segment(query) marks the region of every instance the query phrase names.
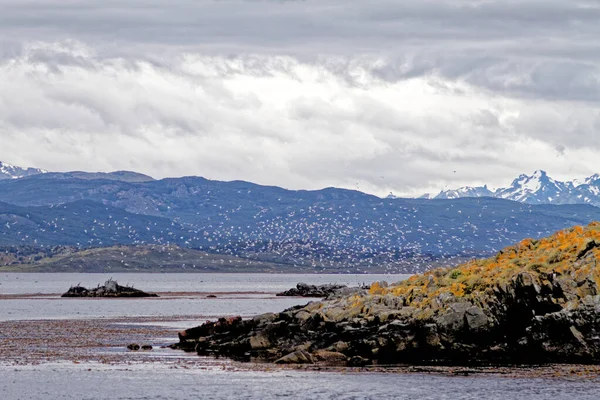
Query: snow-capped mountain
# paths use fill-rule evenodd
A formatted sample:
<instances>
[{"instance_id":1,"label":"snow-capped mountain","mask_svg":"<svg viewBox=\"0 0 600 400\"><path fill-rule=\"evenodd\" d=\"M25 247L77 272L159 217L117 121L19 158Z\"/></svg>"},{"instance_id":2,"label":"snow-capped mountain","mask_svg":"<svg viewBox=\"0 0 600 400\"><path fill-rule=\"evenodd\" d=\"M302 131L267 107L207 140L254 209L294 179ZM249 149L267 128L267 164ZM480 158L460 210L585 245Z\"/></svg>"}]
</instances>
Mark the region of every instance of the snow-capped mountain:
<instances>
[{"instance_id":1,"label":"snow-capped mountain","mask_svg":"<svg viewBox=\"0 0 600 400\"><path fill-rule=\"evenodd\" d=\"M523 174L516 178L508 188L498 189L495 193L495 197L498 197L526 203L549 203L560 202L567 199L573 192L575 185L571 182L563 182L557 181L549 177L545 171L537 170L531 177Z\"/></svg>"},{"instance_id":2,"label":"snow-capped mountain","mask_svg":"<svg viewBox=\"0 0 600 400\"><path fill-rule=\"evenodd\" d=\"M462 197L494 197L531 204L588 204L600 206L600 174L595 174L582 180L564 181L553 180L545 171L537 170L530 176L523 174L513 180L510 186L505 188L499 188L493 191L489 190L487 186L477 187L465 187L454 190L444 190L432 198L439 199L454 199Z\"/></svg>"},{"instance_id":3,"label":"snow-capped mountain","mask_svg":"<svg viewBox=\"0 0 600 400\"><path fill-rule=\"evenodd\" d=\"M464 197L493 197L493 192L488 189L487 185L481 187L474 187L466 186L455 190L451 190L443 191L434 198L441 199L454 199Z\"/></svg>"},{"instance_id":4,"label":"snow-capped mountain","mask_svg":"<svg viewBox=\"0 0 600 400\"><path fill-rule=\"evenodd\" d=\"M34 168L23 168L11 165L7 163L0 161L0 179L16 179L39 174L47 173L48 171L42 169Z\"/></svg>"},{"instance_id":5,"label":"snow-capped mountain","mask_svg":"<svg viewBox=\"0 0 600 400\"><path fill-rule=\"evenodd\" d=\"M600 174L595 174L589 177L588 177L583 180L576 179L572 181L574 185L576 187L584 185L590 185L595 186L600 180Z\"/></svg>"}]
</instances>

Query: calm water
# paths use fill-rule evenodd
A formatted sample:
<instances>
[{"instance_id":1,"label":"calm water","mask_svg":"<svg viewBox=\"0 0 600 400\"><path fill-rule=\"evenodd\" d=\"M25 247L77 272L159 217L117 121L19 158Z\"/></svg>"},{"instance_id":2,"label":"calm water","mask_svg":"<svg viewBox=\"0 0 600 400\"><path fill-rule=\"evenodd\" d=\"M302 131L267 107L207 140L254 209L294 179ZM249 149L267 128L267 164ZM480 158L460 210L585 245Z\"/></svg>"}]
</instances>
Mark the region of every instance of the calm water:
<instances>
[{"instance_id":1,"label":"calm water","mask_svg":"<svg viewBox=\"0 0 600 400\"><path fill-rule=\"evenodd\" d=\"M275 293L294 287L299 282L314 284L337 283L355 286L364 282L368 283L378 280L397 281L405 279L408 275L305 275L287 274L283 275L265 274L80 274L32 274L2 273L0 277L0 294L43 294L43 297L20 299L1 300L0 321L13 320L57 319L152 316L161 317L176 315L196 315L209 318L228 315L241 315L245 317L270 312L279 311L292 306L310 301L306 299L275 297ZM72 285L80 284L87 287L95 287L112 277L121 284L131 284L144 291L165 293L162 297L145 299L60 299L59 294L65 292ZM220 293L216 299L208 299L198 293ZM190 296L169 296L168 292L189 292Z\"/></svg>"},{"instance_id":2,"label":"calm water","mask_svg":"<svg viewBox=\"0 0 600 400\"><path fill-rule=\"evenodd\" d=\"M44 274L36 273L27 274L19 273L0 273L0 294L16 294L31 293L54 294L63 293L72 285L80 284L87 287L94 287L98 284L102 284L111 277L122 285L129 284L146 291L160 292L280 292L294 286L299 282L314 284L336 283L354 286L375 281L382 280L393 282L405 279L410 275L356 274L222 274L217 273L205 274L198 273L188 274L168 274L128 273L117 274L63 273Z\"/></svg>"},{"instance_id":3,"label":"calm water","mask_svg":"<svg viewBox=\"0 0 600 400\"><path fill-rule=\"evenodd\" d=\"M109 365L91 363L75 364L63 362L21 366L3 365L0 353L0 399L191 399L276 399L280 398L319 399L491 399L596 399L600 389L600 380L583 380L579 381L485 377L448 377L435 375L280 371L267 372L225 371L217 367L189 369L177 368L177 361L171 358L160 363ZM296 304L305 303L311 299L276 298L273 293L295 286L296 282L357 284L379 280L398 281L406 276L360 275L176 274L113 274L112 278L123 284L130 283L143 290L159 292L186 292L190 295L166 296L156 299L105 300L101 299L61 299L57 295L76 283L93 287L111 277L102 274L1 274L0 279L0 294L42 293L42 297L0 300L0 322L10 320L92 318L126 316L154 316L193 315L199 318L226 315L250 315L279 310ZM220 292L217 299L206 299L203 293ZM183 327L189 327L192 321L178 321Z\"/></svg>"},{"instance_id":4,"label":"calm water","mask_svg":"<svg viewBox=\"0 0 600 400\"><path fill-rule=\"evenodd\" d=\"M352 373L277 371L272 372L224 371L216 369L200 370L185 370L162 367L104 367L76 366L53 365L15 368L5 371L0 370L0 398L7 400L28 399L70 399L84 400L107 399L115 400L136 399L160 400L167 399L309 399L313 400L328 399L442 399L455 400L459 399L476 400L484 399L513 400L575 400L597 399L600 388L600 381L577 381L538 379L514 379L490 377L450 377L415 374L364 374Z\"/></svg>"}]
</instances>

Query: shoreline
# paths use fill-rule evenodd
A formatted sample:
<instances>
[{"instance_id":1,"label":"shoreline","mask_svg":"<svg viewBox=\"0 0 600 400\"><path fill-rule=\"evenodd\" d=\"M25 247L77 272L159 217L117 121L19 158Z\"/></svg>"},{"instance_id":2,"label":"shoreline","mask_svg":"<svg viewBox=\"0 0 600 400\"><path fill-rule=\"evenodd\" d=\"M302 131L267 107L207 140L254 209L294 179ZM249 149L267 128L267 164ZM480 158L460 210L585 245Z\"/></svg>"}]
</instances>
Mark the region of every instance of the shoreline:
<instances>
[{"instance_id":1,"label":"shoreline","mask_svg":"<svg viewBox=\"0 0 600 400\"><path fill-rule=\"evenodd\" d=\"M159 317L122 317L118 318L25 320L0 322L0 331L4 333L0 338L0 368L10 368L32 366L41 367L59 364L76 365L81 368L146 366L194 370L223 369L229 372L253 372L270 373L280 371L293 371L323 373L364 374L419 374L443 376L493 377L515 379L519 378L530 379L560 379L595 380L600 379L600 365L567 364L462 366L436 365L376 365L361 367L348 367L315 365L278 365L270 363L240 362L224 358L202 357L193 353L161 347L177 342L177 333L181 326L188 326L191 321L200 321L218 317L202 315L179 315ZM126 346L133 342L152 345L154 349L150 351L127 351Z\"/></svg>"}]
</instances>

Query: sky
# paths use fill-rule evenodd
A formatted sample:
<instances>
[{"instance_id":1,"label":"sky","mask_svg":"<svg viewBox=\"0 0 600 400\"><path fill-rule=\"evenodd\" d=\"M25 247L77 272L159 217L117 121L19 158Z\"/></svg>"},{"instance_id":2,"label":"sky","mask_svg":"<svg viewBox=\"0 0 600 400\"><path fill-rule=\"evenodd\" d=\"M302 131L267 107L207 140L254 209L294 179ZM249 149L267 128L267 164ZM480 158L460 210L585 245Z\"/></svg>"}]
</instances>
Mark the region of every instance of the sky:
<instances>
[{"instance_id":1,"label":"sky","mask_svg":"<svg viewBox=\"0 0 600 400\"><path fill-rule=\"evenodd\" d=\"M467 185L507 186L517 175L543 169L556 179L580 178L600 171L600 1L582 0L259 0L0 0L0 160L16 165L40 167L52 171L84 170L89 171L135 170L158 178L194 175L221 180L243 180L295 189L314 189L332 186L361 190L372 194L409 196Z\"/></svg>"}]
</instances>

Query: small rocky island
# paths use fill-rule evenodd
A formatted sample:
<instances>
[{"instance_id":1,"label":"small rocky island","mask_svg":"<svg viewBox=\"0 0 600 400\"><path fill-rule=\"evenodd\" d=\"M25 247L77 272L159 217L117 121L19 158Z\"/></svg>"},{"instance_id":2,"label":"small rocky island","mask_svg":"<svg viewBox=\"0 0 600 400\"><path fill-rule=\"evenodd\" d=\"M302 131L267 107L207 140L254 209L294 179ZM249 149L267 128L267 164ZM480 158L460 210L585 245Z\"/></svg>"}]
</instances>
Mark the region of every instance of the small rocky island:
<instances>
[{"instance_id":1,"label":"small rocky island","mask_svg":"<svg viewBox=\"0 0 600 400\"><path fill-rule=\"evenodd\" d=\"M357 287L349 287L345 285L333 284L315 285L311 285L304 283L298 283L296 287L277 294L276 296L302 297L328 298L340 295L347 295L357 293L361 291L364 293L370 288L365 286Z\"/></svg>"},{"instance_id":2,"label":"small rocky island","mask_svg":"<svg viewBox=\"0 0 600 400\"><path fill-rule=\"evenodd\" d=\"M110 278L103 286L99 286L93 289L89 289L79 285L73 286L65 293L60 297L122 297L127 298L150 297L159 297L155 294L147 293L141 290L133 288L132 286L122 286Z\"/></svg>"},{"instance_id":3,"label":"small rocky island","mask_svg":"<svg viewBox=\"0 0 600 400\"><path fill-rule=\"evenodd\" d=\"M445 364L449 365L565 363L600 363L600 269L597 264L600 257L600 223L593 223L586 227L574 227L540 240L526 239L514 246L503 249L495 257L468 262L455 268L437 269L395 284L375 283L367 293L355 293L288 309L279 313L262 315L246 320L239 317L223 319L180 332L179 341L174 347L204 355L224 356L243 361L262 361L286 364L318 363L351 366L399 364Z\"/></svg>"}]
</instances>

